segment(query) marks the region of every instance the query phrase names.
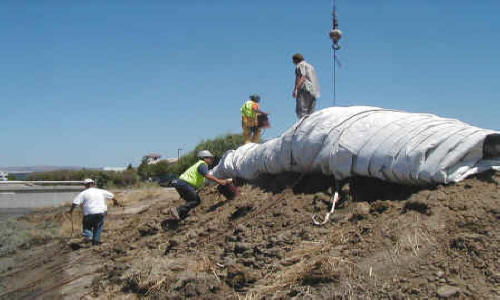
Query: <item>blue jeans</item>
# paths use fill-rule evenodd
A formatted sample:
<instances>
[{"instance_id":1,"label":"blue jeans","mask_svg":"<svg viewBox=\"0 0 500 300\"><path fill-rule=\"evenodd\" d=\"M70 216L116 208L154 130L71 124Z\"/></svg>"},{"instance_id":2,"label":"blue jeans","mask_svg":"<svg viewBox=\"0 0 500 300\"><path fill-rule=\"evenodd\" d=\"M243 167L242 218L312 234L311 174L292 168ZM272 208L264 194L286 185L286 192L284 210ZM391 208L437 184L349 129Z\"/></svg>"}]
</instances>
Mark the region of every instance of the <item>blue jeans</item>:
<instances>
[{"instance_id":1,"label":"blue jeans","mask_svg":"<svg viewBox=\"0 0 500 300\"><path fill-rule=\"evenodd\" d=\"M82 235L87 239L92 239L92 235L93 235L91 230L89 229L87 229L83 228L83 230Z\"/></svg>"},{"instance_id":2,"label":"blue jeans","mask_svg":"<svg viewBox=\"0 0 500 300\"><path fill-rule=\"evenodd\" d=\"M102 213L100 214L93 214L87 215L83 217L83 235L88 238L92 238L92 245L96 245L100 243L100 237L102 232L104 221L106 214L107 213Z\"/></svg>"},{"instance_id":3,"label":"blue jeans","mask_svg":"<svg viewBox=\"0 0 500 300\"><path fill-rule=\"evenodd\" d=\"M187 216L189 211L193 208L199 205L201 201L201 199L195 189L188 183L180 179L175 179L177 180L172 181L172 184L181 197L186 201L186 204L179 206L177 210L181 219L185 219Z\"/></svg>"}]
</instances>

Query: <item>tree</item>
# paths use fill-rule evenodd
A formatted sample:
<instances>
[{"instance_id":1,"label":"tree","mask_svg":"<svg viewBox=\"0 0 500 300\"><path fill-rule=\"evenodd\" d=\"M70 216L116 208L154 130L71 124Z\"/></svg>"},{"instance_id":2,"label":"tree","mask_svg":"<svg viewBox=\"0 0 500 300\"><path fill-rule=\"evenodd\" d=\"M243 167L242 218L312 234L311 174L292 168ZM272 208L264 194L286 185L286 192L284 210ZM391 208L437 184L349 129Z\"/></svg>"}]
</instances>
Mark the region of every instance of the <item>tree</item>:
<instances>
[{"instance_id":1,"label":"tree","mask_svg":"<svg viewBox=\"0 0 500 300\"><path fill-rule=\"evenodd\" d=\"M151 172L151 176L156 178L161 177L166 175L170 172L169 170L170 164L169 162L165 160L162 160L157 163L153 165L150 166Z\"/></svg>"},{"instance_id":2,"label":"tree","mask_svg":"<svg viewBox=\"0 0 500 300\"><path fill-rule=\"evenodd\" d=\"M138 175L140 176L142 180L146 180L150 178L151 176L151 168L149 164L148 163L147 158L145 155L142 159L141 164L138 166L137 171Z\"/></svg>"}]
</instances>

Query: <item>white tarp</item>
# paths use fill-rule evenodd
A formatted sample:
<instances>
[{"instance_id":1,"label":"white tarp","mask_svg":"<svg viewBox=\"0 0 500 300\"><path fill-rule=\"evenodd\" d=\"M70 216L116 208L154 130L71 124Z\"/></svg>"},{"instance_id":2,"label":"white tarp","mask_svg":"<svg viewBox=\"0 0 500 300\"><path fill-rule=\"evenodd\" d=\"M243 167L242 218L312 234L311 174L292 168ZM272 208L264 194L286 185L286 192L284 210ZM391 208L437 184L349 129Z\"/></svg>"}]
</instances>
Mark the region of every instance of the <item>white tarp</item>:
<instances>
[{"instance_id":1,"label":"white tarp","mask_svg":"<svg viewBox=\"0 0 500 300\"><path fill-rule=\"evenodd\" d=\"M418 185L422 184L458 182L470 175L490 169L500 170L500 153L491 159L483 159L483 144L486 137L500 132L475 127L454 119L442 118L432 114L410 113L365 106L353 106L351 107L335 107L324 109L302 119L279 137L269 140L262 144L247 144L225 153L219 164L211 171L218 177L226 178L238 177L250 180L256 179L260 174L278 174L283 172L318 173L333 175L339 180L354 176L369 176L392 182Z\"/></svg>"}]
</instances>

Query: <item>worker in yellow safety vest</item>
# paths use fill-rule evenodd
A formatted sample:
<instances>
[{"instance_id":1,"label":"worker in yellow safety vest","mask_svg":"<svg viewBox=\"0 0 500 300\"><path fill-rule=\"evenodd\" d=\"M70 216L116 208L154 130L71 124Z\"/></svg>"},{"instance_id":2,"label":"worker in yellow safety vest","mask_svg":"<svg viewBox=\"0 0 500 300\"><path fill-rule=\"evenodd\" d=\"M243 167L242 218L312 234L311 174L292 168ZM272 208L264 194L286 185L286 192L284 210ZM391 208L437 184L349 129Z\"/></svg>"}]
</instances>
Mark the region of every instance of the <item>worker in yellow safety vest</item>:
<instances>
[{"instance_id":1,"label":"worker in yellow safety vest","mask_svg":"<svg viewBox=\"0 0 500 300\"><path fill-rule=\"evenodd\" d=\"M206 178L222 185L226 185L232 181L229 179L220 179L209 173L208 166L212 164L214 156L207 150L203 150L198 153L199 161L186 170L178 179L172 181L172 185L180 195L186 202L185 204L178 207L179 208L173 207L170 210L171 214L175 220L181 220L186 218L190 210L200 204L201 199L197 191L204 183Z\"/></svg>"},{"instance_id":2,"label":"worker in yellow safety vest","mask_svg":"<svg viewBox=\"0 0 500 300\"><path fill-rule=\"evenodd\" d=\"M258 123L258 114L262 114L266 115L268 114L262 111L261 112L259 103L261 99L259 95L250 95L250 99L244 103L240 110L242 115L242 123L244 143L249 143L251 142L256 143L260 141L262 130Z\"/></svg>"}]
</instances>

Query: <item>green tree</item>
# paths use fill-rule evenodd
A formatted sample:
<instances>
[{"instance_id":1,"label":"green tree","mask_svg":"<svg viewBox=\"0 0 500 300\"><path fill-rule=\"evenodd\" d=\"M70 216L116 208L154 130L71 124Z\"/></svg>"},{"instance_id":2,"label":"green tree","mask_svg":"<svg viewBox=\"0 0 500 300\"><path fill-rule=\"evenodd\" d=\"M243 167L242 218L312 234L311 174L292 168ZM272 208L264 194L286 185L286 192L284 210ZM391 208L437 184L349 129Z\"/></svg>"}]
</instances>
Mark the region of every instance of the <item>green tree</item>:
<instances>
[{"instance_id":1,"label":"green tree","mask_svg":"<svg viewBox=\"0 0 500 300\"><path fill-rule=\"evenodd\" d=\"M170 170L170 164L169 162L165 160L162 160L157 163L153 165L150 166L151 174L152 177L161 177L166 175L169 174Z\"/></svg>"},{"instance_id":2,"label":"green tree","mask_svg":"<svg viewBox=\"0 0 500 300\"><path fill-rule=\"evenodd\" d=\"M95 180L98 187L106 187L112 184L119 187L134 185L139 181L138 175L134 169L117 172L115 171L107 171L92 169L83 169L79 170L59 170L47 172L35 173L30 174L27 178L27 180L32 180L36 181L45 180L66 181L71 180L82 180L86 178L91 178Z\"/></svg>"},{"instance_id":3,"label":"green tree","mask_svg":"<svg viewBox=\"0 0 500 300\"><path fill-rule=\"evenodd\" d=\"M137 173L140 177L142 180L146 180L151 177L151 168L147 161L147 157L145 155L142 159L141 163L138 167L137 169Z\"/></svg>"},{"instance_id":4,"label":"green tree","mask_svg":"<svg viewBox=\"0 0 500 300\"><path fill-rule=\"evenodd\" d=\"M196 146L194 150L181 157L181 159L176 163L171 165L168 172L179 175L183 172L198 160L197 153L201 150L208 150L214 154L215 158L214 165L216 165L225 152L232 149L235 149L244 144L243 136L240 134L229 134L217 137L213 139L204 140Z\"/></svg>"}]
</instances>

